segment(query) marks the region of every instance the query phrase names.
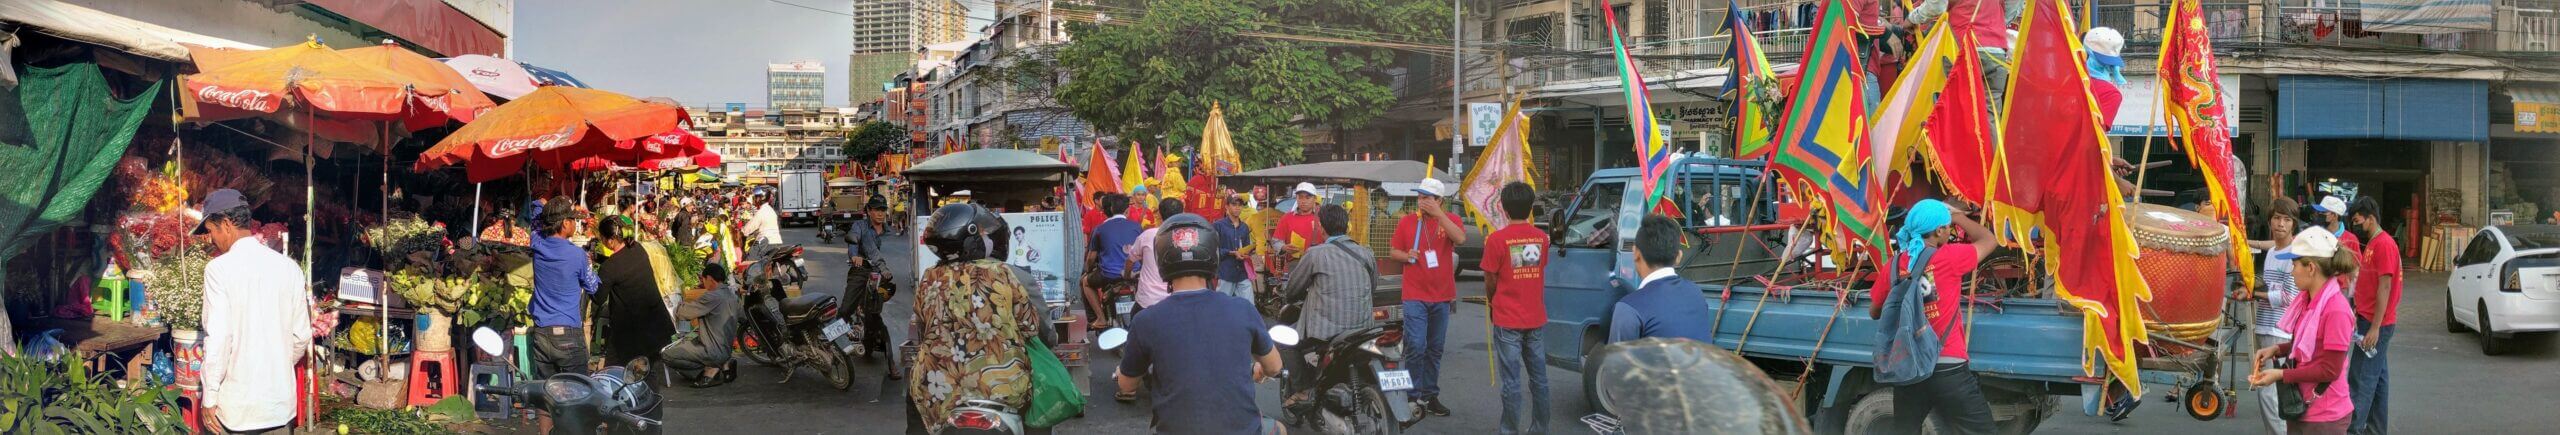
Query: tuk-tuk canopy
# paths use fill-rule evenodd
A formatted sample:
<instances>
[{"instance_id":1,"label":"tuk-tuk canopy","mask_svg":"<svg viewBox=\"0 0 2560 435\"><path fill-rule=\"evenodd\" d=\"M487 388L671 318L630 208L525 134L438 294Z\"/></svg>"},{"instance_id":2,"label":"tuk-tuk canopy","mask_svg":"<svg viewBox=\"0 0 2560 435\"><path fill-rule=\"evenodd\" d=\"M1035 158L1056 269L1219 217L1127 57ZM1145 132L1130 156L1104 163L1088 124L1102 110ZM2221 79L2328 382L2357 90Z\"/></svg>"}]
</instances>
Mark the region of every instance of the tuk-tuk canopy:
<instances>
[{"instance_id":1,"label":"tuk-tuk canopy","mask_svg":"<svg viewBox=\"0 0 2560 435\"><path fill-rule=\"evenodd\" d=\"M1386 183L1417 183L1427 171L1432 177L1448 183L1458 182L1457 178L1443 170L1430 167L1423 162L1406 160L1385 160L1381 161L1344 161L1313 163L1275 167L1222 177L1222 181L1228 180L1249 185L1282 182L1297 182L1302 181L1323 183L1327 182L1348 184L1379 185Z\"/></svg>"},{"instance_id":2,"label":"tuk-tuk canopy","mask_svg":"<svg viewBox=\"0 0 2560 435\"><path fill-rule=\"evenodd\" d=\"M914 165L902 173L911 181L921 183L944 181L970 182L975 181L1062 181L1074 175L1079 168L1056 159L1032 152L1008 149L977 149L939 156Z\"/></svg>"}]
</instances>

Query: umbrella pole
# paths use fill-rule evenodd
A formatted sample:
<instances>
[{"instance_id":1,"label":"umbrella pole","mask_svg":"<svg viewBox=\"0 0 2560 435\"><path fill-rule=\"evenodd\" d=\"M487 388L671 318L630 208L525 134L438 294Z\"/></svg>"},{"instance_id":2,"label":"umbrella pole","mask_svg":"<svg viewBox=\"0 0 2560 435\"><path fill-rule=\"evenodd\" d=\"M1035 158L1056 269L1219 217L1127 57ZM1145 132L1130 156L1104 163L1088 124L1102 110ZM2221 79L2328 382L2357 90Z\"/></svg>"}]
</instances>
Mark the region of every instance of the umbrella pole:
<instances>
[{"instance_id":1,"label":"umbrella pole","mask_svg":"<svg viewBox=\"0 0 2560 435\"><path fill-rule=\"evenodd\" d=\"M482 183L474 183L474 191L471 226L465 229L466 232L476 235L480 228L481 205L483 189Z\"/></svg>"}]
</instances>

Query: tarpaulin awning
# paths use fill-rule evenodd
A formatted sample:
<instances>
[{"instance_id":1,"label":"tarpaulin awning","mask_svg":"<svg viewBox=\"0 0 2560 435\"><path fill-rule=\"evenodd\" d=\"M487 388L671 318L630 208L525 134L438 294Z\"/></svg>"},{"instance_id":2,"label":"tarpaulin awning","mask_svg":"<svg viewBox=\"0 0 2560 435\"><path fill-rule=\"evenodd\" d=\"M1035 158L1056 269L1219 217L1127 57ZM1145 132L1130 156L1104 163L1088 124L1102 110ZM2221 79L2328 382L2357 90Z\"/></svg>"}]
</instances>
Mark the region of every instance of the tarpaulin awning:
<instances>
[{"instance_id":1,"label":"tarpaulin awning","mask_svg":"<svg viewBox=\"0 0 2560 435\"><path fill-rule=\"evenodd\" d=\"M2372 80L2350 77L2286 75L2277 77L2277 138L2282 139L2388 139L2479 142L2488 139L2487 82L2470 80L2412 79Z\"/></svg>"},{"instance_id":2,"label":"tarpaulin awning","mask_svg":"<svg viewBox=\"0 0 2560 435\"><path fill-rule=\"evenodd\" d=\"M174 29L84 7L51 0L0 1L0 22L13 23L29 27L41 33L65 39L98 45L157 60L180 63L190 62L189 50L179 44L193 44L202 46L253 50L267 48L220 38Z\"/></svg>"},{"instance_id":3,"label":"tarpaulin awning","mask_svg":"<svg viewBox=\"0 0 2560 435\"><path fill-rule=\"evenodd\" d=\"M2514 86L2508 89L2508 93L2512 97L2516 130L2520 132L2537 133L2560 133L2560 88L2542 87Z\"/></svg>"},{"instance_id":4,"label":"tarpaulin awning","mask_svg":"<svg viewBox=\"0 0 2560 435\"><path fill-rule=\"evenodd\" d=\"M471 54L496 54L503 50L503 37L474 18L440 0L307 0L309 4L396 36L432 51L448 56Z\"/></svg>"}]
</instances>

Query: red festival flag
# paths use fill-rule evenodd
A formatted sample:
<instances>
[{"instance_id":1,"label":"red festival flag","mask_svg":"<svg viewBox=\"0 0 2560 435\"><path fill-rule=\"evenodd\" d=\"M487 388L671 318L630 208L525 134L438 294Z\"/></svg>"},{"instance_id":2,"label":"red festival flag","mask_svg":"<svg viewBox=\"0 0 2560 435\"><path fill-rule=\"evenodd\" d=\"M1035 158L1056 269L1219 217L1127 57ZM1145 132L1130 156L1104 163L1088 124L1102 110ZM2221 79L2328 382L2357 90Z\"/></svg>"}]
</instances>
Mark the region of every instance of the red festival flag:
<instances>
[{"instance_id":1,"label":"red festival flag","mask_svg":"<svg viewBox=\"0 0 2560 435\"><path fill-rule=\"evenodd\" d=\"M1993 191L1993 226L2013 244L2040 251L2049 258L2045 265L2056 281L2056 294L2082 312L2085 348L2084 369L2094 375L2100 367L2135 394L2141 394L2134 344L2148 341L2138 306L2151 296L2132 259L2138 248L2123 217L2124 200L2108 167L2114 151L2103 135L2076 31L2062 0L2036 0L2022 28L2004 111L2004 137L1999 148Z\"/></svg>"},{"instance_id":2,"label":"red festival flag","mask_svg":"<svg viewBox=\"0 0 2560 435\"><path fill-rule=\"evenodd\" d=\"M2221 219L2232 236L2231 255L2236 259L2244 284L2253 288L2256 284L2256 269L2244 234L2239 188L2236 184L2230 130L2232 120L2226 118L2226 110L2235 102L2223 100L2209 32L2197 0L2173 0L2162 42L2158 71L2161 111L2178 130L2177 141L2204 175L2211 207L2207 213Z\"/></svg>"}]
</instances>

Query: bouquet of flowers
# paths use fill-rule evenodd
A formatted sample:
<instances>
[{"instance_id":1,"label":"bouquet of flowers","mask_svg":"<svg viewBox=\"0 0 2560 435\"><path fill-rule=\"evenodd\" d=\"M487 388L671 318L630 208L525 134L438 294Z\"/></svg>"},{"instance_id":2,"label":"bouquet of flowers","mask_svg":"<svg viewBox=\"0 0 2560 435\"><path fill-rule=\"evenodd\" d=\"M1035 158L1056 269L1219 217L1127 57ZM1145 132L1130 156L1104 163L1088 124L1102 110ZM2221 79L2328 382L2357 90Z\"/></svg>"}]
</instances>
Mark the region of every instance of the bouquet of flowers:
<instances>
[{"instance_id":1,"label":"bouquet of flowers","mask_svg":"<svg viewBox=\"0 0 2560 435\"><path fill-rule=\"evenodd\" d=\"M190 247L164 255L132 272L131 276L143 283L154 313L160 322L174 329L189 330L200 329L203 296L204 269L212 257L208 249L201 247Z\"/></svg>"}]
</instances>

